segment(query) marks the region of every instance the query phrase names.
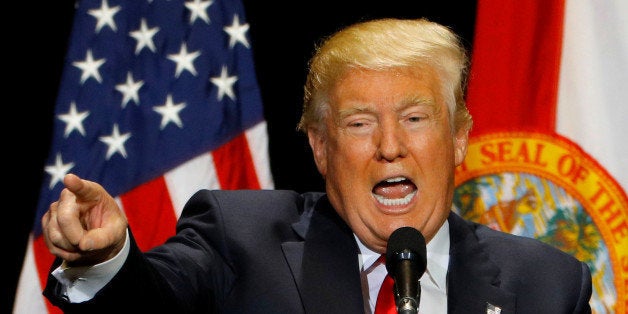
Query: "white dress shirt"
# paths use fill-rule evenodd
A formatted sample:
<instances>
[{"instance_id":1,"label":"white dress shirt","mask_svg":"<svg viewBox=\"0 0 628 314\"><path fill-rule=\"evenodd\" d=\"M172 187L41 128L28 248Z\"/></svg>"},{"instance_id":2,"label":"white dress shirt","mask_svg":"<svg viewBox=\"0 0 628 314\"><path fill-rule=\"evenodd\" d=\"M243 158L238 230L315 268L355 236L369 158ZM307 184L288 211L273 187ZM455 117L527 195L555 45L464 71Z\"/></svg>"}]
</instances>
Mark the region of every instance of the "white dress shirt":
<instances>
[{"instance_id":1,"label":"white dress shirt","mask_svg":"<svg viewBox=\"0 0 628 314\"><path fill-rule=\"evenodd\" d=\"M432 239L426 246L427 256L427 264L426 271L420 279L421 292L419 304L419 313L432 314L447 313L447 295L446 278L449 259L449 250L450 244L448 223L447 220ZM387 273L385 263L378 260L381 254L373 251L368 248L356 237L360 251L359 259L360 263L361 278L365 313L374 313L375 305L381 285Z\"/></svg>"}]
</instances>

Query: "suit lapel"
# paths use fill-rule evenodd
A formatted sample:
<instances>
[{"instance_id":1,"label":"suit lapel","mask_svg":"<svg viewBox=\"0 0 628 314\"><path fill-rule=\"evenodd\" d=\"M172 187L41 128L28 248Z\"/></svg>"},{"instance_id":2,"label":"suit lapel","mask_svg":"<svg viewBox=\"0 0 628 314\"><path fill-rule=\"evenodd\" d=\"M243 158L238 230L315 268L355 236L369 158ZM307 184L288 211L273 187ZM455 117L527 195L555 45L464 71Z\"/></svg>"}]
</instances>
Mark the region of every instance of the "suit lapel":
<instances>
[{"instance_id":1,"label":"suit lapel","mask_svg":"<svg viewBox=\"0 0 628 314\"><path fill-rule=\"evenodd\" d=\"M293 229L305 239L301 242L287 242L282 245L283 250L294 276L306 313L362 313L364 308L363 304L358 259L358 248L351 230L337 214L328 202L326 197L322 197L313 208L306 208L301 221L294 225Z\"/></svg>"},{"instance_id":2,"label":"suit lapel","mask_svg":"<svg viewBox=\"0 0 628 314\"><path fill-rule=\"evenodd\" d=\"M515 307L516 295L500 288L500 269L490 261L488 255L482 248L469 225L458 215L451 213L449 218L451 243L450 250L450 260L447 278L448 288L448 313L487 313L487 309L493 306L501 308L501 313L515 313Z\"/></svg>"},{"instance_id":3,"label":"suit lapel","mask_svg":"<svg viewBox=\"0 0 628 314\"><path fill-rule=\"evenodd\" d=\"M293 275L306 313L363 313L363 303L357 255L359 251L352 232L337 214L328 202L326 197L322 197L316 204L306 205L301 220L292 226L295 231L304 241L286 242L281 245ZM488 254L483 250L471 227L458 215L451 213L449 219L451 244L449 269L447 275L448 297L448 313L486 313L491 306L499 307L502 313L515 313L516 295L500 287L500 269L489 260Z\"/></svg>"}]
</instances>

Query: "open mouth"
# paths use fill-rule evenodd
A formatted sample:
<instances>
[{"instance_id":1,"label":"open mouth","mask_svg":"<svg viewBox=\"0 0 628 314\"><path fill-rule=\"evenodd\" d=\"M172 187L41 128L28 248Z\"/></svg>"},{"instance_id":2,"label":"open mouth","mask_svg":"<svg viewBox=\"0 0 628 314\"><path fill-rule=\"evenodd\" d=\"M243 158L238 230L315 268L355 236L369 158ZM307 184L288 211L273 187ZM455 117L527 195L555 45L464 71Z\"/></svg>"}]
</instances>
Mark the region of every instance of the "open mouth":
<instances>
[{"instance_id":1,"label":"open mouth","mask_svg":"<svg viewBox=\"0 0 628 314\"><path fill-rule=\"evenodd\" d=\"M417 187L411 180L405 177L394 177L382 181L375 185L372 191L372 194L379 203L386 206L393 206L408 205L417 192Z\"/></svg>"}]
</instances>

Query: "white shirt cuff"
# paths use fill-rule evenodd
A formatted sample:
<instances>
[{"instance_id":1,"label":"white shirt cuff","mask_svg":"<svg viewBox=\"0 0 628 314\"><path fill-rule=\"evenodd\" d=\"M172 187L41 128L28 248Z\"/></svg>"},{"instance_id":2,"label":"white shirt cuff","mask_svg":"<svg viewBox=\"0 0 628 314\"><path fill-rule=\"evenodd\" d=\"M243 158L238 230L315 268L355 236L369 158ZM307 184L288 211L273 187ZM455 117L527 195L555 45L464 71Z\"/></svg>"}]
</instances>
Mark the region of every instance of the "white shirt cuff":
<instances>
[{"instance_id":1,"label":"white shirt cuff","mask_svg":"<svg viewBox=\"0 0 628 314\"><path fill-rule=\"evenodd\" d=\"M129 253L130 247L129 232L127 228L125 244L122 249L116 256L111 259L96 265L75 267L68 267L65 261L51 273L63 286L65 295L71 303L80 303L92 299L98 291L100 291L115 275L120 270L126 259Z\"/></svg>"}]
</instances>

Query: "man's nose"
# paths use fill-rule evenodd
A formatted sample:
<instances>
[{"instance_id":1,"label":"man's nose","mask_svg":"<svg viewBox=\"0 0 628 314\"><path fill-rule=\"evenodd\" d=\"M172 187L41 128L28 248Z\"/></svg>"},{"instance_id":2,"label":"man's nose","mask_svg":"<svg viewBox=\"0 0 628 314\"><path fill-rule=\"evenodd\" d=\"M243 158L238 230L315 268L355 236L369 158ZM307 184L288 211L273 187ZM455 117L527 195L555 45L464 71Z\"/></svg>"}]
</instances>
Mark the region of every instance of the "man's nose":
<instances>
[{"instance_id":1,"label":"man's nose","mask_svg":"<svg viewBox=\"0 0 628 314\"><path fill-rule=\"evenodd\" d=\"M381 126L379 131L378 148L377 156L378 160L383 160L391 162L399 158L404 158L407 154L407 135L404 129L397 123L389 123Z\"/></svg>"}]
</instances>

